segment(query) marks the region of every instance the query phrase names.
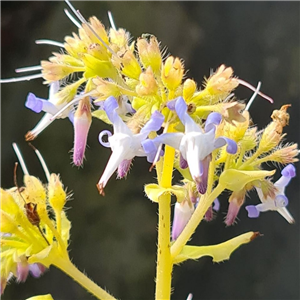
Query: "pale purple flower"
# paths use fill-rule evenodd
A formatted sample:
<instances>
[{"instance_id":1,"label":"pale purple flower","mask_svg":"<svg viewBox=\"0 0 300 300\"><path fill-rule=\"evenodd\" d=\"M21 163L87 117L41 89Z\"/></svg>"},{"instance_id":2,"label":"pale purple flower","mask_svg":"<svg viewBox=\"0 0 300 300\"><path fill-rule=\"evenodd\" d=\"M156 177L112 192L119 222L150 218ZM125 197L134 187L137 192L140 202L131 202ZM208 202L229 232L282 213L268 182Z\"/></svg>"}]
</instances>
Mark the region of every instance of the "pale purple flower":
<instances>
[{"instance_id":1,"label":"pale purple flower","mask_svg":"<svg viewBox=\"0 0 300 300\"><path fill-rule=\"evenodd\" d=\"M172 240L175 241L181 233L190 219L195 209L193 204L188 200L183 200L181 203L177 202L175 204L174 211L174 215L172 229Z\"/></svg>"},{"instance_id":2,"label":"pale purple flower","mask_svg":"<svg viewBox=\"0 0 300 300\"><path fill-rule=\"evenodd\" d=\"M52 119L54 115L67 105L67 102L59 103L59 99L56 96L57 91L58 93L60 87L59 84L59 80L54 82L50 83L49 96L48 100L36 97L33 93L29 93L25 105L26 107L37 113L44 111L45 113L42 118L34 128L26 134L26 140L32 140L36 138L46 127L52 123L54 119ZM58 118L64 118L68 117L72 120L72 110L73 106L69 106L66 110L62 111Z\"/></svg>"},{"instance_id":3,"label":"pale purple flower","mask_svg":"<svg viewBox=\"0 0 300 300\"><path fill-rule=\"evenodd\" d=\"M215 132L216 126L220 123L222 118L220 114L214 112L209 115L206 121L204 130L190 117L187 111L187 106L183 98L181 96L175 100L170 102L168 106L171 109L175 108L177 115L185 127L185 133L166 133L159 136L152 140L147 140L142 143L144 148L145 152L153 152L153 148L157 148L159 144L166 144L180 151L180 167L184 168L188 166L192 177L196 184L199 193L204 194L207 188L208 173L211 156L212 151L227 144L227 148L226 149L229 154L235 154L237 150L237 144L232 140L226 137L221 137L215 138Z\"/></svg>"},{"instance_id":4,"label":"pale purple flower","mask_svg":"<svg viewBox=\"0 0 300 300\"><path fill-rule=\"evenodd\" d=\"M109 97L104 103L103 107L109 119L113 125L114 133L113 135L107 130L101 132L99 136L99 141L103 146L111 148L112 152L111 156L103 173L97 185L100 194L104 194L104 189L109 179L118 167L121 165L118 173L119 177L124 177L127 173L132 159L136 156L142 157L147 156L148 161L152 163L155 153L146 153L142 147L141 142L147 138L150 132L159 130L164 120L164 116L157 111L153 113L149 121L144 126L138 134L133 134L131 130L127 126L117 112L118 106L117 100L113 97ZM108 142L104 142L102 139L106 134L108 137Z\"/></svg>"},{"instance_id":5,"label":"pale purple flower","mask_svg":"<svg viewBox=\"0 0 300 300\"><path fill-rule=\"evenodd\" d=\"M295 168L291 163L283 169L281 173L282 175L280 179L273 185L277 190L274 197L268 196L265 198L260 188L256 188L257 192L262 203L257 205L250 205L245 207L248 212L248 217L253 218L257 218L261 212L272 211L276 211L282 215L290 224L295 222L293 218L289 212L286 207L288 204L288 199L285 195L285 188L289 183L291 179L296 176L296 172Z\"/></svg>"}]
</instances>

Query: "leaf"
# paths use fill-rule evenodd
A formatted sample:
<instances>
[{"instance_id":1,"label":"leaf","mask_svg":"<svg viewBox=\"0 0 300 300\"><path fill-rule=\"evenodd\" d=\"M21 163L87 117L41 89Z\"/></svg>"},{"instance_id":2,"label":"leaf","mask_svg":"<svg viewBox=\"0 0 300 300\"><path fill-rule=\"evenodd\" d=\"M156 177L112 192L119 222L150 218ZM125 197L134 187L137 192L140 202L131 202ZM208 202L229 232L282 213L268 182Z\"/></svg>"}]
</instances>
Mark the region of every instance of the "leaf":
<instances>
[{"instance_id":1,"label":"leaf","mask_svg":"<svg viewBox=\"0 0 300 300\"><path fill-rule=\"evenodd\" d=\"M148 198L154 202L158 202L159 197L166 193L169 193L175 195L177 199L177 202L181 202L182 201L187 197L187 193L185 188L182 186L175 185L170 188L164 188L160 186L157 184L149 184L145 186L145 192Z\"/></svg>"},{"instance_id":2,"label":"leaf","mask_svg":"<svg viewBox=\"0 0 300 300\"><path fill-rule=\"evenodd\" d=\"M200 258L204 256L210 256L213 258L213 262L220 262L229 259L232 252L236 250L240 245L248 243L257 237L261 233L257 232L249 232L238 236L225 242L216 245L204 246L184 246L180 254L176 256L173 260L173 264L178 264L186 260L191 259L195 260Z\"/></svg>"},{"instance_id":3,"label":"leaf","mask_svg":"<svg viewBox=\"0 0 300 300\"><path fill-rule=\"evenodd\" d=\"M277 170L269 171L244 171L233 169L228 169L223 172L222 173L219 178L219 184L221 184L225 188L232 191L238 191L242 189L243 189L246 184L256 180L261 180L268 176L272 176L275 172Z\"/></svg>"}]
</instances>

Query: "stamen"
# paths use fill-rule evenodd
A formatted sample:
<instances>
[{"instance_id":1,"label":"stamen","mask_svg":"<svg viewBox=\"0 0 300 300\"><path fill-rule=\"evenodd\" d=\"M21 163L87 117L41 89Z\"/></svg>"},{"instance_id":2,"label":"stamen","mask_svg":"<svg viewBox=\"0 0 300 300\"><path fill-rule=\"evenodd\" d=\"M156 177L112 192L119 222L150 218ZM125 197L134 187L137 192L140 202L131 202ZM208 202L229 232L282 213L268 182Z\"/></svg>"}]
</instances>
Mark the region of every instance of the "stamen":
<instances>
[{"instance_id":1,"label":"stamen","mask_svg":"<svg viewBox=\"0 0 300 300\"><path fill-rule=\"evenodd\" d=\"M64 44L56 41L44 39L40 39L42 40L36 40L35 43L38 44L45 44L57 46L63 48L64 48Z\"/></svg>"},{"instance_id":2,"label":"stamen","mask_svg":"<svg viewBox=\"0 0 300 300\"><path fill-rule=\"evenodd\" d=\"M31 143L28 143L30 147L32 147L36 154L41 164L45 174L48 182L50 182L50 173L48 168L45 162L45 161L42 156L38 149L34 147Z\"/></svg>"},{"instance_id":3,"label":"stamen","mask_svg":"<svg viewBox=\"0 0 300 300\"><path fill-rule=\"evenodd\" d=\"M67 9L64 9L64 11L67 16L76 27L81 28L82 28L81 24L78 22L77 21L71 14Z\"/></svg>"},{"instance_id":4,"label":"stamen","mask_svg":"<svg viewBox=\"0 0 300 300\"><path fill-rule=\"evenodd\" d=\"M254 93L250 99L245 109L247 112L254 101L259 91L261 86L261 82L258 82L257 88L256 89Z\"/></svg>"},{"instance_id":5,"label":"stamen","mask_svg":"<svg viewBox=\"0 0 300 300\"><path fill-rule=\"evenodd\" d=\"M29 72L33 71L42 70L42 67L39 65L36 66L24 67L16 69L15 71L16 73Z\"/></svg>"},{"instance_id":6,"label":"stamen","mask_svg":"<svg viewBox=\"0 0 300 300\"><path fill-rule=\"evenodd\" d=\"M84 94L83 94L77 97L76 97L71 101L67 104L60 110L54 115L50 118L51 123L54 120L63 112L68 108L73 105L79 101L83 98L87 96L90 96L94 93L92 92Z\"/></svg>"},{"instance_id":7,"label":"stamen","mask_svg":"<svg viewBox=\"0 0 300 300\"><path fill-rule=\"evenodd\" d=\"M43 74L39 73L41 74L37 74L31 75L15 78L4 79L0 79L0 83L7 83L16 82L27 81L25 80L29 81L33 79L40 78L44 77L43 76Z\"/></svg>"},{"instance_id":8,"label":"stamen","mask_svg":"<svg viewBox=\"0 0 300 300\"><path fill-rule=\"evenodd\" d=\"M108 13L109 21L111 25L111 27L114 28L112 29L116 31L117 30L115 24L112 14L109 10Z\"/></svg>"},{"instance_id":9,"label":"stamen","mask_svg":"<svg viewBox=\"0 0 300 300\"><path fill-rule=\"evenodd\" d=\"M79 11L74 8L68 0L64 0L71 9L75 15L82 23L86 24L93 33L110 52L117 57L116 53L106 44L103 40L94 30L81 14Z\"/></svg>"},{"instance_id":10,"label":"stamen","mask_svg":"<svg viewBox=\"0 0 300 300\"><path fill-rule=\"evenodd\" d=\"M29 175L29 173L24 161L24 160L18 147L16 143L13 143L12 145L15 152L20 163L22 170L25 175Z\"/></svg>"},{"instance_id":11,"label":"stamen","mask_svg":"<svg viewBox=\"0 0 300 300\"><path fill-rule=\"evenodd\" d=\"M239 84L243 85L248 88L255 92L256 90L252 85L248 83L243 80L239 79L237 79L239 83ZM259 95L267 100L271 103L273 103L274 102L272 98L266 95L261 92L258 92Z\"/></svg>"}]
</instances>

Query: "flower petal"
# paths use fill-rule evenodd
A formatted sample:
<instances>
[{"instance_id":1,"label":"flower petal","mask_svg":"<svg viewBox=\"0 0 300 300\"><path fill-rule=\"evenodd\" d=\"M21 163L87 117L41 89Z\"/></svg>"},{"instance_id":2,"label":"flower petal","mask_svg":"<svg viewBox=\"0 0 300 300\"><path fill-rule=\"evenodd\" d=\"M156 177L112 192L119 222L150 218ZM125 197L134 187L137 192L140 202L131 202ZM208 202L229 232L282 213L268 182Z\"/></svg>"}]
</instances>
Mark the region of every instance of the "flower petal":
<instances>
[{"instance_id":1,"label":"flower petal","mask_svg":"<svg viewBox=\"0 0 300 300\"><path fill-rule=\"evenodd\" d=\"M205 132L210 132L208 131L213 130L215 131L216 126L219 125L222 120L222 116L221 114L216 112L213 112L208 115L208 116L205 123Z\"/></svg>"}]
</instances>

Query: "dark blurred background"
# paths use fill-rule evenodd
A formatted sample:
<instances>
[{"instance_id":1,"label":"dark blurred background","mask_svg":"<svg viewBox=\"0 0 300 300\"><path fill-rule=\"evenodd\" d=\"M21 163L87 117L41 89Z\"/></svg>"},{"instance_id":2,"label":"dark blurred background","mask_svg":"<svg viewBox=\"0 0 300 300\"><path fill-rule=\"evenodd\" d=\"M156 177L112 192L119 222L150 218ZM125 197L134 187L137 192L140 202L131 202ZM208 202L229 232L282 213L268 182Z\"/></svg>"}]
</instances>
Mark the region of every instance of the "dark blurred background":
<instances>
[{"instance_id":1,"label":"dark blurred background","mask_svg":"<svg viewBox=\"0 0 300 300\"><path fill-rule=\"evenodd\" d=\"M275 99L274 106L258 96L251 109L253 120L262 129L270 122L271 111L286 103L292 103L290 126L285 129L287 133L286 142L299 142L299 102L300 2L86 2L72 2L86 18L95 14L108 27L107 11L111 10L117 26L126 28L135 39L143 33L153 33L173 55L184 59L188 75L199 83L222 63L232 67L237 76L256 86L258 81L262 81L262 91ZM73 125L66 119L54 121L33 143L42 153L51 172L60 173L65 186L74 193L73 200L67 203L68 217L72 221L70 255L77 266L116 297L124 300L154 299L157 226L157 205L144 198L143 184L154 182L155 172L148 173L149 166L144 159L136 159L127 180L109 180L105 197L99 196L95 185L103 171L111 151L98 144L97 136L106 126L95 118L89 135L84 168L72 167L70 158L73 141ZM174 270L172 299L184 300L189 293L194 293L194 299L233 299L290 300L300 299L299 286L299 176L291 181L286 193L290 201L288 208L296 220L296 225L290 225L276 212L263 213L258 219L248 219L245 209L241 209L237 224L226 228L223 222L227 209L227 195L222 198L221 210L215 220L209 223L203 222L194 235L191 244L202 245L218 243L251 230L260 231L264 236L241 248L233 254L230 260L219 264L212 263L211 258L206 257L197 262L187 262ZM64 14L63 9L68 6L63 2L29 2L1 1L1 78L15 77L14 69L37 64L50 56L52 51L59 51L55 46L35 45L35 39L46 38L61 41L77 29ZM1 117L1 187L8 188L13 186L13 170L16 157L11 146L12 142L18 143L31 174L45 180L42 169L34 153L24 140L24 134L35 126L41 116L25 108L24 104L28 91L47 99L48 87L42 84L42 78L27 82L2 84L1 89L2 112ZM94 299L86 291L57 269L53 267L40 279L28 278L25 284L11 283L6 289L2 300L21 300L34 295L51 293L55 300L68 299ZM249 99L252 92L240 86L235 93L241 99ZM257 195L253 193L247 203L258 203ZM22 182L22 171L18 169L18 181ZM281 175L278 170L275 180Z\"/></svg>"}]
</instances>

